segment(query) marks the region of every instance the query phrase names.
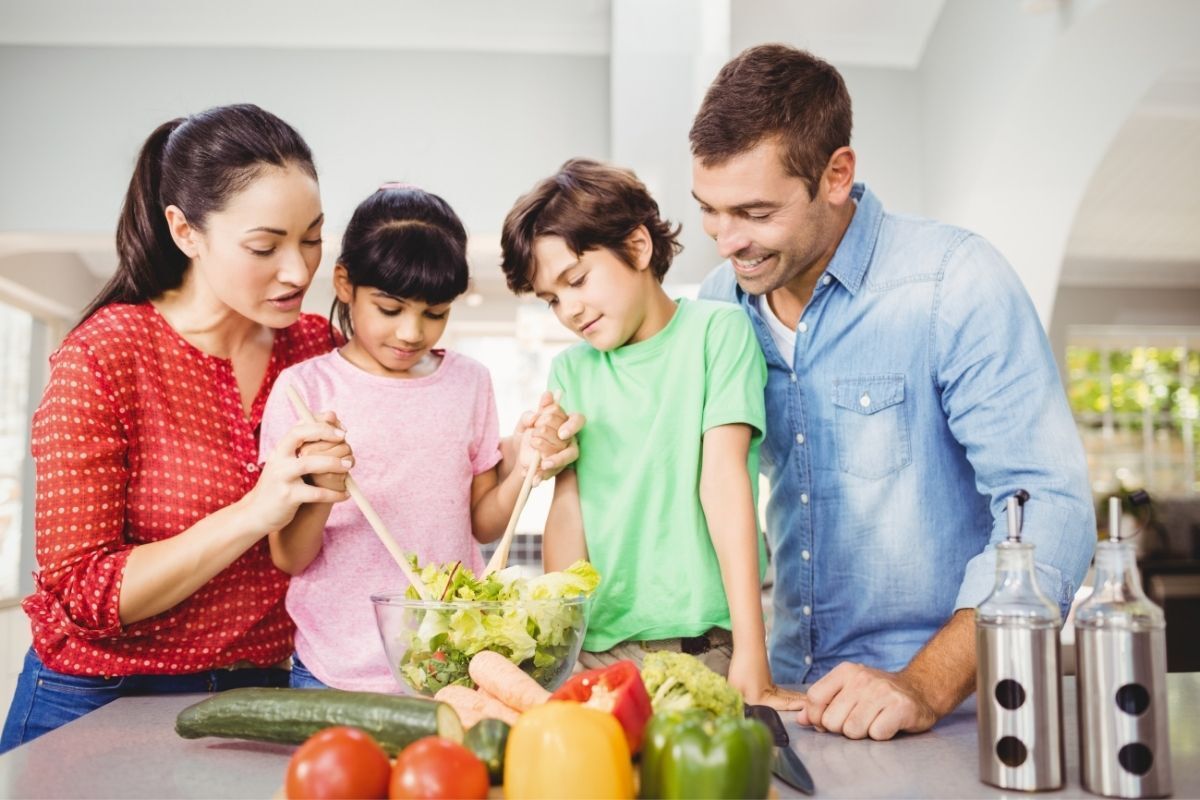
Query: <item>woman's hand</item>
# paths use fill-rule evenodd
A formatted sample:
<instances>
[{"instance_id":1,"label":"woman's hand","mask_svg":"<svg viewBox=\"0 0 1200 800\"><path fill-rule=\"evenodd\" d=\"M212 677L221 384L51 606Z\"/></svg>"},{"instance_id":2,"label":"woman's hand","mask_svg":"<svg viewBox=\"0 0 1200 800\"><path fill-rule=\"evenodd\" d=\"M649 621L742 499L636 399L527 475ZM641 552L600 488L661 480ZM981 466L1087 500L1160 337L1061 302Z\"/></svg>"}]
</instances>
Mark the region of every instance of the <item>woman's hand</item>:
<instances>
[{"instance_id":1,"label":"woman's hand","mask_svg":"<svg viewBox=\"0 0 1200 800\"><path fill-rule=\"evenodd\" d=\"M326 477L340 475L343 482L354 461L348 456L314 453L304 454L299 451L309 445L324 445L332 447L345 446L345 432L328 422L298 422L279 442L264 464L257 484L241 501L253 524L265 534L280 530L290 522L301 505L308 503L336 503L348 498L347 492L305 483L304 476L309 475Z\"/></svg>"},{"instance_id":2,"label":"woman's hand","mask_svg":"<svg viewBox=\"0 0 1200 800\"><path fill-rule=\"evenodd\" d=\"M353 463L353 454L350 445L344 439L338 443L333 443L325 441L307 442L300 447L298 452L298 456L321 455L330 456L342 459L350 459ZM309 484L339 492L346 492L346 473L322 473L306 475L305 480ZM331 425L344 432L344 428L334 412L321 412L315 415L318 421Z\"/></svg>"}]
</instances>

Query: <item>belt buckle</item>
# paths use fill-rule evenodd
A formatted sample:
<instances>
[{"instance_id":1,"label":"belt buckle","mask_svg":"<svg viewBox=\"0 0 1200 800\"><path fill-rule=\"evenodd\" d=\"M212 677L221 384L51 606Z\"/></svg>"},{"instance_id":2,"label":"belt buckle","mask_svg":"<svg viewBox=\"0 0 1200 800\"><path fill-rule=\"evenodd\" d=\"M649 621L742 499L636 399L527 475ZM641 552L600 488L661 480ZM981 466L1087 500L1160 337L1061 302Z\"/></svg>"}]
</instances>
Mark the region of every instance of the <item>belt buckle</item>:
<instances>
[{"instance_id":1,"label":"belt buckle","mask_svg":"<svg viewBox=\"0 0 1200 800\"><path fill-rule=\"evenodd\" d=\"M712 644L707 635L703 635L692 637L680 637L680 649L683 653L695 656L704 654L708 652L712 649Z\"/></svg>"}]
</instances>

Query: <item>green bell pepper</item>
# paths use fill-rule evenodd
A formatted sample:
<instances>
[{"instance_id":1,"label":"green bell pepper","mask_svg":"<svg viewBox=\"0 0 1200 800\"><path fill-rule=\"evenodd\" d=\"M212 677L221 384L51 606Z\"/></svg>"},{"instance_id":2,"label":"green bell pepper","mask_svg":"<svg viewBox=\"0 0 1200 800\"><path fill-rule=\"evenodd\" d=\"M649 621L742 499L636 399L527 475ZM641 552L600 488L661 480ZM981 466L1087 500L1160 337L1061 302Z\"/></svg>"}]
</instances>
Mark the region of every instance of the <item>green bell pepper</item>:
<instances>
[{"instance_id":1,"label":"green bell pepper","mask_svg":"<svg viewBox=\"0 0 1200 800\"><path fill-rule=\"evenodd\" d=\"M640 797L673 800L684 798L766 798L771 781L771 767L774 744L769 730L757 720L735 717L715 717L703 711L655 713L645 729L641 757Z\"/></svg>"}]
</instances>

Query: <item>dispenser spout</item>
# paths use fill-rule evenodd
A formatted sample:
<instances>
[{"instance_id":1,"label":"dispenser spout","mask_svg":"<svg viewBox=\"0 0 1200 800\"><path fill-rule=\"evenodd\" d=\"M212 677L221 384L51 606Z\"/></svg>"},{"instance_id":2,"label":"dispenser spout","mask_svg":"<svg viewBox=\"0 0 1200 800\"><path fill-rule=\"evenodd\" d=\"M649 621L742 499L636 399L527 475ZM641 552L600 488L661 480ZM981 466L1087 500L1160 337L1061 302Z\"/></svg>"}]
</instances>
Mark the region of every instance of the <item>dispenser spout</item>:
<instances>
[{"instance_id":1,"label":"dispenser spout","mask_svg":"<svg viewBox=\"0 0 1200 800\"><path fill-rule=\"evenodd\" d=\"M1120 541L1121 537L1120 532L1121 502L1120 498L1116 496L1109 497L1109 537L1111 541L1116 542Z\"/></svg>"},{"instance_id":2,"label":"dispenser spout","mask_svg":"<svg viewBox=\"0 0 1200 800\"><path fill-rule=\"evenodd\" d=\"M1023 506L1030 496L1026 490L1020 488L1006 500L1007 530L1007 541L1016 543L1021 541L1021 533L1023 525Z\"/></svg>"}]
</instances>

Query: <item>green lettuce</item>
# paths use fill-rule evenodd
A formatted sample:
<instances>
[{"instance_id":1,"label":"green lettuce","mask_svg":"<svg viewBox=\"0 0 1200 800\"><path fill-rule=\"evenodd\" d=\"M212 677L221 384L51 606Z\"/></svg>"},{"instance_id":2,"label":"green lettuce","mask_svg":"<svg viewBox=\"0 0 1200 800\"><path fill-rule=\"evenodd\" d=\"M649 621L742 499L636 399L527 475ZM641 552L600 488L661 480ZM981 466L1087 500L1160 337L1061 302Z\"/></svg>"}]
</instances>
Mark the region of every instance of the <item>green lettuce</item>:
<instances>
[{"instance_id":1,"label":"green lettuce","mask_svg":"<svg viewBox=\"0 0 1200 800\"><path fill-rule=\"evenodd\" d=\"M586 604L563 605L545 601L592 595L601 579L591 563L580 560L564 571L549 573L531 579L523 578L519 567L511 567L479 579L460 562L420 567L417 572L432 596L450 604L459 601L492 601L504 604L496 608L461 606L453 608L419 608L406 613L418 614L397 671L412 689L429 695L450 684L474 687L467 670L471 656L483 650L494 650L522 668L544 686L557 685L571 670L584 634ZM405 595L413 600L420 598L411 586Z\"/></svg>"}]
</instances>

